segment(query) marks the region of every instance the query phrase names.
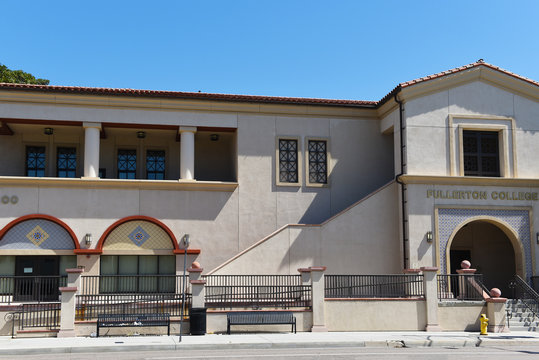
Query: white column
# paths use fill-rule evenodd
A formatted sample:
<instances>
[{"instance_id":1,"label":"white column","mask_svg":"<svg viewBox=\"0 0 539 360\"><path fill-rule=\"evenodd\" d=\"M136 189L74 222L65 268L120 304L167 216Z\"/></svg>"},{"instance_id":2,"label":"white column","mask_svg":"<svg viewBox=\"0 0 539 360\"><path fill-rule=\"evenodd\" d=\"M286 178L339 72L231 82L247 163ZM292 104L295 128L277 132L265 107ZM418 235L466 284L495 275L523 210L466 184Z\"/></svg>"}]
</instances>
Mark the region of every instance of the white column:
<instances>
[{"instance_id":1,"label":"white column","mask_svg":"<svg viewBox=\"0 0 539 360\"><path fill-rule=\"evenodd\" d=\"M99 174L99 157L100 137L101 123L88 123L84 122L83 126L85 130L85 142L84 165L84 177L96 178Z\"/></svg>"},{"instance_id":2,"label":"white column","mask_svg":"<svg viewBox=\"0 0 539 360\"><path fill-rule=\"evenodd\" d=\"M180 126L179 131L181 138L181 145L180 168L180 178L187 180L194 180L195 178L194 170L195 160L195 146L194 135L198 129L195 127L186 127Z\"/></svg>"}]
</instances>

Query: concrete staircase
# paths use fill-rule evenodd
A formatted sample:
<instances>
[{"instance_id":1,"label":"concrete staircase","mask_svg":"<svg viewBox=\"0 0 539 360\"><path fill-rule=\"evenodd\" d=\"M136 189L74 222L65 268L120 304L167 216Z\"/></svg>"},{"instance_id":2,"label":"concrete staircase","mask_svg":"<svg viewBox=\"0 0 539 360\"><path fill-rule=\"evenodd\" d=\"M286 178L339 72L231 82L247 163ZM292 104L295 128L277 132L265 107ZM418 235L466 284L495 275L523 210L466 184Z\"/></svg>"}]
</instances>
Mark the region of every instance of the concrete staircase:
<instances>
[{"instance_id":1,"label":"concrete staircase","mask_svg":"<svg viewBox=\"0 0 539 360\"><path fill-rule=\"evenodd\" d=\"M510 331L531 331L535 332L539 331L539 318L535 316L532 312L528 310L522 302L527 300L513 299L508 299L506 305L506 310L508 314L509 320L509 327Z\"/></svg>"}]
</instances>

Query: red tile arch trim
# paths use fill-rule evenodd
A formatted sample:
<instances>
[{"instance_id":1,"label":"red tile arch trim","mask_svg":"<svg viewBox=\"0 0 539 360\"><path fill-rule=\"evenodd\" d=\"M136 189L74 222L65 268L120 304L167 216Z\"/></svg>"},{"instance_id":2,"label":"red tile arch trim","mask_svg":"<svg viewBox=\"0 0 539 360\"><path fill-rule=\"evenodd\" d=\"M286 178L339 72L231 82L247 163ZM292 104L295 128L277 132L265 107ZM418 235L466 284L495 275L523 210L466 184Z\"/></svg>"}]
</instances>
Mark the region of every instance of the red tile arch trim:
<instances>
[{"instance_id":1,"label":"red tile arch trim","mask_svg":"<svg viewBox=\"0 0 539 360\"><path fill-rule=\"evenodd\" d=\"M31 215L26 215L18 218L14 220L7 224L4 228L0 230L0 242L5 234L12 228L16 225L20 223L28 220L37 219L41 219L50 221L55 223L65 229L68 233L73 241L75 247L74 252L77 253L77 250L80 250L79 242L75 234L69 226L58 218L49 215L41 214L29 214Z\"/></svg>"},{"instance_id":2,"label":"red tile arch trim","mask_svg":"<svg viewBox=\"0 0 539 360\"><path fill-rule=\"evenodd\" d=\"M103 246L105 241L108 236L114 229L123 224L130 221L147 221L153 223L163 229L169 236L172 242L174 247L173 252L175 254L183 254L184 250L179 248L178 241L173 233L165 224L158 220L154 218L148 216L138 215L134 215L120 219L107 228L100 238L96 246L96 249L84 249L83 252L78 253L85 254L101 254L103 250ZM196 254L200 253L200 250L196 249L188 249L187 252L189 254Z\"/></svg>"}]
</instances>

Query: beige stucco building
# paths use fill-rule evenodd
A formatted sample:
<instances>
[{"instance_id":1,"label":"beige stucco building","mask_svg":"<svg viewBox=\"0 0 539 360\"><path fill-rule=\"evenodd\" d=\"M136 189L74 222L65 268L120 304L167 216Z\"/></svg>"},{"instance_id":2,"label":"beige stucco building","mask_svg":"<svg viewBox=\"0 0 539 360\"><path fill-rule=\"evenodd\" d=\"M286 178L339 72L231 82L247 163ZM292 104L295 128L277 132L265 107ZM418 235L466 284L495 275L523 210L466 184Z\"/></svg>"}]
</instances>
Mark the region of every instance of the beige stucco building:
<instances>
[{"instance_id":1,"label":"beige stucco building","mask_svg":"<svg viewBox=\"0 0 539 360\"><path fill-rule=\"evenodd\" d=\"M466 257L485 277L485 284L506 289L506 282L515 273L527 278L537 274L539 165L536 159L539 149L539 84L482 61L399 85L384 98L376 102L51 86L0 84L0 264L0 275L56 275L73 266L84 267L87 274L171 274L182 272L182 236L190 234L189 261L198 260L209 274L296 274L298 268L318 265L327 266L327 274L399 274L404 268L439 267L441 273L449 273Z\"/></svg>"}]
</instances>

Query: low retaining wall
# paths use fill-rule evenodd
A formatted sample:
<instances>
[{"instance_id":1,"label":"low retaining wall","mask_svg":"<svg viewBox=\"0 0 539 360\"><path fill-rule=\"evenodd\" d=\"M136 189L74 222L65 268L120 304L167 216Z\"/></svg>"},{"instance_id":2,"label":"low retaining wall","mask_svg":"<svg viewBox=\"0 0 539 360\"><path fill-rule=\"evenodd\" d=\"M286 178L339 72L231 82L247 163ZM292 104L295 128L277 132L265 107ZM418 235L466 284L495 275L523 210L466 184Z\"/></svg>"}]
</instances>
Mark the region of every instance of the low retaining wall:
<instances>
[{"instance_id":1,"label":"low retaining wall","mask_svg":"<svg viewBox=\"0 0 539 360\"><path fill-rule=\"evenodd\" d=\"M440 325L444 331L480 331L480 316L482 313L487 314L487 304L483 301L451 301L445 302L439 302L438 309L438 319Z\"/></svg>"},{"instance_id":2,"label":"low retaining wall","mask_svg":"<svg viewBox=\"0 0 539 360\"><path fill-rule=\"evenodd\" d=\"M386 300L376 299L326 299L325 303L326 321L326 325L329 331L421 331L425 329L426 321L425 301L422 299L390 299Z\"/></svg>"},{"instance_id":3,"label":"low retaining wall","mask_svg":"<svg viewBox=\"0 0 539 360\"><path fill-rule=\"evenodd\" d=\"M227 313L232 311L209 310L207 313L207 333L226 333L227 329ZM291 325L249 325L245 326L239 325L235 325L231 327L231 333L248 332L291 332ZM297 332L307 332L311 331L312 325L312 312L309 310L301 310L297 311L293 310L286 310L288 311L292 311L296 319L296 326Z\"/></svg>"}]
</instances>

